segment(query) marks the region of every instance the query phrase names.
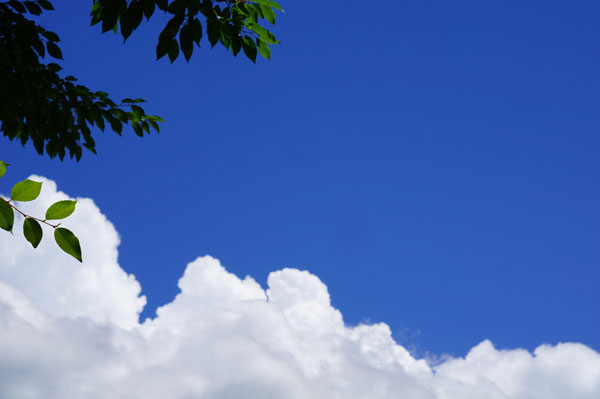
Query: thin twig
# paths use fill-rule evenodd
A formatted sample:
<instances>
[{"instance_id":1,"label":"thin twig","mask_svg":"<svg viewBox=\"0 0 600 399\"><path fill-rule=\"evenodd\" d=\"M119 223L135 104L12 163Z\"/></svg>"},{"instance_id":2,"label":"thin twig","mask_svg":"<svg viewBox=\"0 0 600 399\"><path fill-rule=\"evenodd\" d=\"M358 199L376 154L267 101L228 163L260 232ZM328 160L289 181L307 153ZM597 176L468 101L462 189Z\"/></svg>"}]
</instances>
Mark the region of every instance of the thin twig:
<instances>
[{"instance_id":1,"label":"thin twig","mask_svg":"<svg viewBox=\"0 0 600 399\"><path fill-rule=\"evenodd\" d=\"M54 225L50 223L45 220L40 219L27 214L26 214L17 208L17 207L10 203L10 200L4 200L6 199L0 197L0 201L1 200L5 202L15 210L26 218L30 218L42 223L43 223L53 228L57 228L60 224Z\"/></svg>"}]
</instances>

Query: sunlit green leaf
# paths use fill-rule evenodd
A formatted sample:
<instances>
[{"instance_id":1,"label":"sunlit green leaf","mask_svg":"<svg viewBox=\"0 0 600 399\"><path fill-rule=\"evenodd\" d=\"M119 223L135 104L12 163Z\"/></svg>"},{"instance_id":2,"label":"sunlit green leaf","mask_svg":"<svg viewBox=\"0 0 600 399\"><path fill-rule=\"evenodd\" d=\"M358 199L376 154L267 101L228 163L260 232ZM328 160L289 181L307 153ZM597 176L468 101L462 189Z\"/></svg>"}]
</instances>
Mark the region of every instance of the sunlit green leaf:
<instances>
[{"instance_id":1,"label":"sunlit green leaf","mask_svg":"<svg viewBox=\"0 0 600 399\"><path fill-rule=\"evenodd\" d=\"M42 229L39 223L34 219L30 218L26 218L24 221L23 230L25 238L31 243L34 248L38 246L41 241L43 233L42 234Z\"/></svg>"},{"instance_id":2,"label":"sunlit green leaf","mask_svg":"<svg viewBox=\"0 0 600 399\"><path fill-rule=\"evenodd\" d=\"M254 24L249 27L251 30L258 34L261 40L269 44L275 44L280 43L278 42L273 34L261 26L257 24Z\"/></svg>"},{"instance_id":3,"label":"sunlit green leaf","mask_svg":"<svg viewBox=\"0 0 600 399\"><path fill-rule=\"evenodd\" d=\"M4 176L5 172L6 174L6 169L10 164L7 163L3 161L0 161L0 177Z\"/></svg>"},{"instance_id":4,"label":"sunlit green leaf","mask_svg":"<svg viewBox=\"0 0 600 399\"><path fill-rule=\"evenodd\" d=\"M283 11L282 8L278 2L271 0L267 0L267 5L278 10Z\"/></svg>"},{"instance_id":5,"label":"sunlit green leaf","mask_svg":"<svg viewBox=\"0 0 600 399\"><path fill-rule=\"evenodd\" d=\"M271 50L270 49L268 45L263 41L259 39L257 39L258 46L258 50L261 55L265 58L270 61Z\"/></svg>"},{"instance_id":6,"label":"sunlit green leaf","mask_svg":"<svg viewBox=\"0 0 600 399\"><path fill-rule=\"evenodd\" d=\"M261 5L261 10L266 20L273 24L275 24L276 20L276 15L273 9L269 6Z\"/></svg>"},{"instance_id":7,"label":"sunlit green leaf","mask_svg":"<svg viewBox=\"0 0 600 399\"><path fill-rule=\"evenodd\" d=\"M31 201L35 199L39 196L41 189L42 183L27 179L20 182L16 183L13 187L11 191L11 200L24 202L27 201Z\"/></svg>"},{"instance_id":8,"label":"sunlit green leaf","mask_svg":"<svg viewBox=\"0 0 600 399\"><path fill-rule=\"evenodd\" d=\"M58 246L64 251L82 263L82 257L80 245L78 238L68 229L59 227L55 229L54 234L55 240Z\"/></svg>"},{"instance_id":9,"label":"sunlit green leaf","mask_svg":"<svg viewBox=\"0 0 600 399\"><path fill-rule=\"evenodd\" d=\"M63 219L69 216L74 212L76 205L77 201L71 200L63 200L55 203L50 206L46 212L45 217L46 220L52 220Z\"/></svg>"}]
</instances>

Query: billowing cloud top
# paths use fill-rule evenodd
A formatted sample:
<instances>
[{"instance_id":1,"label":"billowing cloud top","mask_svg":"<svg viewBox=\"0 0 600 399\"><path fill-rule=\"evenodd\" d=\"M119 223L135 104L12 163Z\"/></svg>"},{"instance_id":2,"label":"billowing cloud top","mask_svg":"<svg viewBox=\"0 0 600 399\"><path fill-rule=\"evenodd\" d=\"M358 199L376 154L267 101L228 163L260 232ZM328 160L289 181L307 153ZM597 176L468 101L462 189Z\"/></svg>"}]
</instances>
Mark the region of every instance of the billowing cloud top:
<instances>
[{"instance_id":1,"label":"billowing cloud top","mask_svg":"<svg viewBox=\"0 0 600 399\"><path fill-rule=\"evenodd\" d=\"M404 348L394 342L387 324L345 326L341 313L331 306L328 289L317 277L305 271L287 268L270 274L266 291L249 276L242 280L225 270L218 260L206 255L189 264L179 283L180 292L172 302L158 309L156 318L137 322L145 301L135 277L124 272L117 262L118 233L90 199L78 199L78 209L67 223L83 242L83 265L61 252L48 236L36 251L22 238L17 226L14 236L0 233L0 397L10 399L33 398L56 399L76 398L213 399L245 398L282 399L376 399L380 398L443 399L600 399L600 354L582 344L570 343L538 347L533 354L524 350L496 350L488 340L477 345L463 358L449 359L434 367L422 359L416 359ZM41 198L23 207L39 216L52 202L67 198L51 180L32 177L45 183Z\"/></svg>"}]
</instances>

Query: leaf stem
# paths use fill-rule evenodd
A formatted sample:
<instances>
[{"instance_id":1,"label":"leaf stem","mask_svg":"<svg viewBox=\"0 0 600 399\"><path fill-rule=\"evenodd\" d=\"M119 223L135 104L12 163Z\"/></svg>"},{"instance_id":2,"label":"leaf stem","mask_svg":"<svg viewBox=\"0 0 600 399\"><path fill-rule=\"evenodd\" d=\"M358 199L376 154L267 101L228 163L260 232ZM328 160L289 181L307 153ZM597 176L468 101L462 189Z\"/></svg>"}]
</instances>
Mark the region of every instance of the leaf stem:
<instances>
[{"instance_id":1,"label":"leaf stem","mask_svg":"<svg viewBox=\"0 0 600 399\"><path fill-rule=\"evenodd\" d=\"M60 225L60 223L55 225L54 225L50 223L45 220L40 219L27 214L26 214L17 208L17 207L10 203L10 200L4 200L6 199L0 197L0 200L4 201L16 211L22 215L26 218L30 218L42 223L43 223L55 229Z\"/></svg>"}]
</instances>

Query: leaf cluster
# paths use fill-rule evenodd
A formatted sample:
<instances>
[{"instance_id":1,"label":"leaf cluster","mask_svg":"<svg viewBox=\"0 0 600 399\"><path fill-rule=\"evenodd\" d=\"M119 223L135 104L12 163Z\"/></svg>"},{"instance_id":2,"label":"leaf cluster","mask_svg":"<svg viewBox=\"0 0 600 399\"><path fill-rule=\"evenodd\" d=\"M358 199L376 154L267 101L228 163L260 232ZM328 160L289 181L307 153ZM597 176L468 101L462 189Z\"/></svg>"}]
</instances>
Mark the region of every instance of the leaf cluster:
<instances>
[{"instance_id":1,"label":"leaf cluster","mask_svg":"<svg viewBox=\"0 0 600 399\"><path fill-rule=\"evenodd\" d=\"M75 211L76 201L68 200L59 201L51 205L47 210L44 219L37 218L26 214L19 210L12 202L17 201L22 202L33 201L39 196L42 187L42 183L27 179L15 184L12 189L10 199L6 200L0 196L0 229L8 231L12 233L15 217L15 211L24 216L23 232L26 239L36 249L42 239L43 231L40 223L47 225L54 229L54 237L57 244L61 249L82 263L82 258L81 249L78 238L69 230L63 227L59 227L61 224L54 225L48 222L48 220L61 220L69 216ZM0 177L4 176L7 166L10 166L6 162L0 161Z\"/></svg>"},{"instance_id":2,"label":"leaf cluster","mask_svg":"<svg viewBox=\"0 0 600 399\"><path fill-rule=\"evenodd\" d=\"M145 18L149 20L157 8L169 15L170 19L159 35L156 50L157 59L167 56L173 63L182 52L187 62L191 57L195 46L199 47L203 37L207 37L212 48L219 42L235 56L242 50L249 59L256 63L257 52L270 61L271 50L270 45L280 43L275 37L262 23L267 22L274 25L276 21L276 10L281 10L281 6L275 1L267 0L133 0L95 0L91 10L92 25L101 24L103 33L109 31L120 32L125 41Z\"/></svg>"},{"instance_id":3,"label":"leaf cluster","mask_svg":"<svg viewBox=\"0 0 600 399\"><path fill-rule=\"evenodd\" d=\"M84 148L96 154L96 145L92 135L93 128L103 130L108 127L121 136L124 125L130 125L137 136L141 137L152 130L159 131L158 122L164 122L160 117L147 114L139 104L143 99L124 99L118 102L110 98L107 92L90 90L72 76L61 77L61 66L55 62L44 62L48 58L61 61L63 56L59 46L60 38L56 33L46 30L30 19L28 14L37 15L54 8L49 0L0 0L0 132L10 140L19 141L24 147L30 140L38 154L63 159L67 154L79 162ZM242 52L255 63L258 54L270 60L271 52L270 45L280 43L267 28L265 22L276 25L276 11L282 7L274 0L93 0L91 12L91 25L101 24L102 32L120 32L125 41L139 27L144 18L149 19L157 8L171 17L159 35L156 50L157 59L167 56L173 63L181 52L189 62L195 46L199 46L205 36L212 47L220 43L235 56Z\"/></svg>"},{"instance_id":4,"label":"leaf cluster","mask_svg":"<svg viewBox=\"0 0 600 399\"><path fill-rule=\"evenodd\" d=\"M118 103L101 91L93 91L77 82L74 76L60 77L61 66L54 62L44 63L46 57L62 60L59 35L45 29L26 17L26 14L39 15L45 10L54 10L49 0L25 1L0 2L0 132L11 140L19 140L23 146L30 140L39 154L47 153L51 158L57 156L62 159L68 154L77 160L81 159L83 147L95 153L95 142L90 128L95 127L103 131L107 125L120 136L124 125L130 125L138 136L150 133L150 129L159 130L158 122L164 121L159 117L147 114L138 104L145 100L139 99L125 99Z\"/></svg>"}]
</instances>

